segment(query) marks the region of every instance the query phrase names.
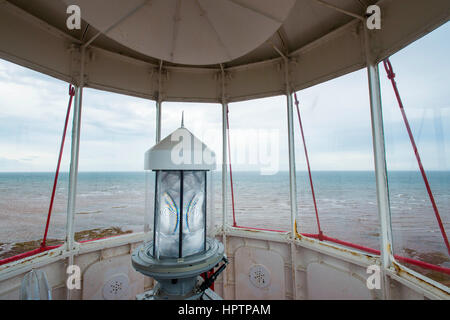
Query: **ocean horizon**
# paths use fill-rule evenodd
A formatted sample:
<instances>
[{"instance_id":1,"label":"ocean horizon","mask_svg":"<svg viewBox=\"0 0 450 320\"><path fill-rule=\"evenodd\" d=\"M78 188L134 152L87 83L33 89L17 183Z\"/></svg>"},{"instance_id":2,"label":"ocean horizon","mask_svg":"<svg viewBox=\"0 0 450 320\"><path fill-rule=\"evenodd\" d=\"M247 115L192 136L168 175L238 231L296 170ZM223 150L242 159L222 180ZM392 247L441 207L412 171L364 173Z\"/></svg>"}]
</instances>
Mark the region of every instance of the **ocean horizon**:
<instances>
[{"instance_id":1,"label":"ocean horizon","mask_svg":"<svg viewBox=\"0 0 450 320\"><path fill-rule=\"evenodd\" d=\"M328 236L379 249L379 228L374 171L333 171L317 170L312 173L321 227ZM75 224L75 231L110 228L119 228L125 231L143 231L145 212L146 173L142 171L80 171L78 177ZM440 259L438 264L450 267L450 262L421 176L419 171L389 171L388 176L395 253L418 258L431 253L448 259ZM0 172L0 253L15 243L41 239L45 224L55 172L23 172ZM233 174L236 222L242 226L286 230L290 229L289 171L280 171L274 175L260 175L258 171L243 171L235 170ZM301 233L317 233L317 226L307 171L297 170L298 212L297 221ZM63 239L65 235L68 183L68 172L60 172L48 238ZM446 230L450 230L450 171L426 171ZM213 176L214 218L220 223L222 210L221 171L214 171ZM230 190L228 190L228 222L232 219ZM153 187L150 179L150 193Z\"/></svg>"}]
</instances>

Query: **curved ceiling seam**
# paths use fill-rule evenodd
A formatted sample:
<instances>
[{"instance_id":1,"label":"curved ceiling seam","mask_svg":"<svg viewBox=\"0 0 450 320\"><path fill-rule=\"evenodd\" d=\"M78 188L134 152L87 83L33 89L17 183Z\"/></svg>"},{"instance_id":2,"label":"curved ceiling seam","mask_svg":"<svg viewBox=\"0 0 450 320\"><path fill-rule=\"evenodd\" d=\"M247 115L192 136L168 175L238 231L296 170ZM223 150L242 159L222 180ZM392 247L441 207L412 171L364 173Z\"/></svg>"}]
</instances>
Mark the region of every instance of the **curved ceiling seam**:
<instances>
[{"instance_id":1,"label":"curved ceiling seam","mask_svg":"<svg viewBox=\"0 0 450 320\"><path fill-rule=\"evenodd\" d=\"M228 59L228 60L232 60L230 53L226 47L222 39L217 31L215 27L209 18L206 11L205 11L201 5L198 0L195 1L195 2L198 6L202 14L203 15L207 22L211 27L215 34L219 44L221 45Z\"/></svg>"},{"instance_id":2,"label":"curved ceiling seam","mask_svg":"<svg viewBox=\"0 0 450 320\"><path fill-rule=\"evenodd\" d=\"M227 1L231 2L236 5L241 7L258 14L276 22L281 24L285 21L282 21L273 16L256 9L257 8L250 7L238 2L235 0L229 0Z\"/></svg>"},{"instance_id":3,"label":"curved ceiling seam","mask_svg":"<svg viewBox=\"0 0 450 320\"><path fill-rule=\"evenodd\" d=\"M365 21L365 17L359 15L341 8L331 4L325 1L319 0L313 0L316 2L320 4L329 8L347 15L358 19L362 21Z\"/></svg>"},{"instance_id":4,"label":"curved ceiling seam","mask_svg":"<svg viewBox=\"0 0 450 320\"><path fill-rule=\"evenodd\" d=\"M84 48L86 48L102 34L106 35L109 32L125 21L127 19L136 13L144 7L148 2L153 1L151 0L144 0L143 2L133 9L122 16L115 22L108 27L101 31L100 31L84 44L83 45Z\"/></svg>"},{"instance_id":5,"label":"curved ceiling seam","mask_svg":"<svg viewBox=\"0 0 450 320\"><path fill-rule=\"evenodd\" d=\"M179 21L181 20L180 13L181 4L181 0L177 0L176 2L174 15L173 16L174 25L173 26L172 41L170 54L171 60L172 62L174 59L174 54L176 47L177 35L178 37Z\"/></svg>"}]
</instances>

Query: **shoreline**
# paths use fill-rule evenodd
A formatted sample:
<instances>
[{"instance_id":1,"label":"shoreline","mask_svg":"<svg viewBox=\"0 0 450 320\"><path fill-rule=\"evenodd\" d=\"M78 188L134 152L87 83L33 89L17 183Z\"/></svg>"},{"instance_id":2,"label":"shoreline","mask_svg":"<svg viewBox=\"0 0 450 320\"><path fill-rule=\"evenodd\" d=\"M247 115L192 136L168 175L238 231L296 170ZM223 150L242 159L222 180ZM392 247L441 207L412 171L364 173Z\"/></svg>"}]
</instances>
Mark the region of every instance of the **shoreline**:
<instances>
[{"instance_id":1,"label":"shoreline","mask_svg":"<svg viewBox=\"0 0 450 320\"><path fill-rule=\"evenodd\" d=\"M25 253L31 251L40 247L42 239L34 240L22 242L0 243L0 260L20 254ZM106 228L98 228L76 232L75 233L75 241L80 241L93 240L103 238L111 237L120 235L132 233L132 230L123 230L119 227L110 227ZM46 242L48 246L60 245L64 244L64 240L59 239L49 238Z\"/></svg>"}]
</instances>

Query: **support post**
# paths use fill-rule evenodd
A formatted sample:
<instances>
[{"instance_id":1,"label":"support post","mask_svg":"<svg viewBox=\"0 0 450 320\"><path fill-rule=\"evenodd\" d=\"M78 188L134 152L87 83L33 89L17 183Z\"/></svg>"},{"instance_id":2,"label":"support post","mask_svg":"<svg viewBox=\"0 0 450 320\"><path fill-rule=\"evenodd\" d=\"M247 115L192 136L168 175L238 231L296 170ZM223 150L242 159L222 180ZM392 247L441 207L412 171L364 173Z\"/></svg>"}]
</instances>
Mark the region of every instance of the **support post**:
<instances>
[{"instance_id":1,"label":"support post","mask_svg":"<svg viewBox=\"0 0 450 320\"><path fill-rule=\"evenodd\" d=\"M156 103L156 144L160 142L161 140L161 115L162 101L158 99L158 100Z\"/></svg>"},{"instance_id":2,"label":"support post","mask_svg":"<svg viewBox=\"0 0 450 320\"><path fill-rule=\"evenodd\" d=\"M228 163L227 158L227 117L228 105L224 100L222 103L222 220L224 233L227 225L227 174L228 172L227 167Z\"/></svg>"},{"instance_id":3,"label":"support post","mask_svg":"<svg viewBox=\"0 0 450 320\"><path fill-rule=\"evenodd\" d=\"M366 56L370 102L371 121L376 184L377 202L380 225L381 233L381 252L380 254L384 277L383 286L383 298L388 299L390 286L388 278L385 271L392 266L392 239L391 218L388 183L386 159L384 134L382 110L381 93L378 63L371 57L371 53L367 29L365 30ZM366 29L364 24L362 28Z\"/></svg>"},{"instance_id":4,"label":"support post","mask_svg":"<svg viewBox=\"0 0 450 320\"><path fill-rule=\"evenodd\" d=\"M81 47L81 63L79 85L75 89L75 99L73 117L71 152L71 157L69 179L68 201L67 210L66 233L66 242L65 240L66 250L70 252L67 263L69 266L74 264L74 253L73 249L75 248L74 229L74 221L76 206L77 182L78 174L79 152L80 142L81 122L82 100L84 81L85 47ZM73 291L67 288L66 293L66 299L71 300Z\"/></svg>"},{"instance_id":5,"label":"support post","mask_svg":"<svg viewBox=\"0 0 450 320\"><path fill-rule=\"evenodd\" d=\"M220 65L221 69L221 81L222 95L221 99L222 105L222 227L224 236L227 225L227 166L228 162L227 157L227 137L228 119L227 115L228 111L228 103L226 102L225 87L225 73L224 69L222 65Z\"/></svg>"},{"instance_id":6,"label":"support post","mask_svg":"<svg viewBox=\"0 0 450 320\"><path fill-rule=\"evenodd\" d=\"M75 98L73 118L71 152L71 157L69 179L68 202L67 210L66 233L66 250L71 251L74 247L74 221L76 205L76 194L78 173L79 153L80 142L81 122L82 98L84 83L85 55L86 51L86 47L81 47L81 51L79 85L75 89Z\"/></svg>"},{"instance_id":7,"label":"support post","mask_svg":"<svg viewBox=\"0 0 450 320\"><path fill-rule=\"evenodd\" d=\"M68 202L67 210L66 233L66 242L67 250L72 250L74 245L74 220L76 204L76 195L78 172L79 149L80 141L81 116L82 96L83 87L75 87L75 97L73 118L72 131L71 156L69 179Z\"/></svg>"},{"instance_id":8,"label":"support post","mask_svg":"<svg viewBox=\"0 0 450 320\"><path fill-rule=\"evenodd\" d=\"M227 160L227 147L228 143L227 139L228 117L227 115L228 111L228 105L226 101L225 88L225 73L224 69L222 65L221 66L222 95L221 99L222 105L222 232L223 230L222 238L224 249L225 255L229 256L228 255L227 248L227 238L226 234L227 226ZM223 284L222 286L223 290L222 295L225 300L228 296L228 273L227 268L223 274Z\"/></svg>"},{"instance_id":9,"label":"support post","mask_svg":"<svg viewBox=\"0 0 450 320\"><path fill-rule=\"evenodd\" d=\"M289 73L289 62L288 58L285 58L285 78L286 86L287 108L288 141L289 155L289 169L290 191L291 222L291 235L293 239L295 239L296 233L296 217L298 209L297 200L297 190L296 175L295 154L295 150L293 116L293 108L292 89L290 88Z\"/></svg>"},{"instance_id":10,"label":"support post","mask_svg":"<svg viewBox=\"0 0 450 320\"><path fill-rule=\"evenodd\" d=\"M163 62L161 59L160 61L158 73L158 91L156 105L156 143L159 143L161 140L161 115L162 109L161 111L162 105L162 74Z\"/></svg>"}]
</instances>

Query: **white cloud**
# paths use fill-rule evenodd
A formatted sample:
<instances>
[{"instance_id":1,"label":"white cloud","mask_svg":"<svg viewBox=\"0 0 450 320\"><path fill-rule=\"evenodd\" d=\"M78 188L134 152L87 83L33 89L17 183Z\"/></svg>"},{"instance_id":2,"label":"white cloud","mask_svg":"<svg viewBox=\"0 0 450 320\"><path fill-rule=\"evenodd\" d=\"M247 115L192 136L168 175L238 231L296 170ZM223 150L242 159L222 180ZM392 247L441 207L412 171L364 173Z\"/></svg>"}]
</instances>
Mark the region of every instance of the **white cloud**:
<instances>
[{"instance_id":1,"label":"white cloud","mask_svg":"<svg viewBox=\"0 0 450 320\"><path fill-rule=\"evenodd\" d=\"M22 170L24 166L29 169L54 171L68 99L68 84L0 60L0 162L0 171L13 169ZM370 116L366 70L360 71L326 82L298 93L303 124L313 170L373 170ZM434 169L449 168L450 147L446 137L450 136L450 92L448 88L448 72L450 63L447 58L450 47L447 40L450 24L446 25L393 56L392 60L406 111L425 163ZM155 141L155 102L85 88L83 100L80 170L141 170L143 154ZM286 97L280 96L230 104L231 144L238 144L232 130L279 129L279 158L280 170L288 170ZM180 126L182 110L185 112L185 126L216 152L217 159L221 159L222 148L221 143L222 110L220 104L186 103L165 103L162 108L162 137L166 136ZM380 71L389 166L396 169L408 168L412 154L395 98L381 64ZM296 112L294 108L297 170L306 170ZM67 167L70 148L70 125L63 164ZM235 166L239 168L260 170L258 166Z\"/></svg>"}]
</instances>

